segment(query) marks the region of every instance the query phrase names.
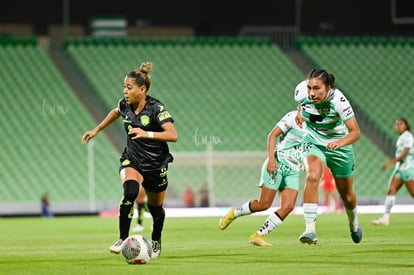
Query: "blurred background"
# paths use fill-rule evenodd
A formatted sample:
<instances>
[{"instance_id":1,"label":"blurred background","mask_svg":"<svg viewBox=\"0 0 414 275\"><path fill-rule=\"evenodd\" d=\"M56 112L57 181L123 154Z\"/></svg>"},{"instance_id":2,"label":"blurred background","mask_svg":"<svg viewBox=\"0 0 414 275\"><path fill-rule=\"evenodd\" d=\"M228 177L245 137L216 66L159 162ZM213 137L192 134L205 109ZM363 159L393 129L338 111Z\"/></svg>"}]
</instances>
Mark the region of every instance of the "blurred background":
<instances>
[{"instance_id":1,"label":"blurred background","mask_svg":"<svg viewBox=\"0 0 414 275\"><path fill-rule=\"evenodd\" d=\"M335 75L337 85L347 96L354 108L362 133L361 139L355 144L356 166L354 187L361 205L383 205L391 170L382 171L381 165L393 156L397 135L393 124L398 117L405 117L412 124L414 106L411 89L414 85L414 8L411 0L282 0L241 3L214 0L138 1L23 0L19 1L3 1L0 5L0 99L1 117L0 215L40 215L41 197L47 193L54 214L94 213L117 209L122 190L118 174L119 157L127 138L119 121L108 128L88 145L81 145L81 136L87 130L94 128L117 103L122 96L123 80L126 74L148 60L154 64L153 83L149 94L161 100L173 116L180 141L169 146L175 159L169 170L169 184L166 207L185 207L185 196L192 192L195 206L224 206L237 205L259 195L258 184L262 162L266 157L267 134L286 112L297 108L292 95L295 87L314 66L324 68ZM404 186L398 193L397 204L413 203ZM297 204L302 205L301 192Z\"/></svg>"}]
</instances>

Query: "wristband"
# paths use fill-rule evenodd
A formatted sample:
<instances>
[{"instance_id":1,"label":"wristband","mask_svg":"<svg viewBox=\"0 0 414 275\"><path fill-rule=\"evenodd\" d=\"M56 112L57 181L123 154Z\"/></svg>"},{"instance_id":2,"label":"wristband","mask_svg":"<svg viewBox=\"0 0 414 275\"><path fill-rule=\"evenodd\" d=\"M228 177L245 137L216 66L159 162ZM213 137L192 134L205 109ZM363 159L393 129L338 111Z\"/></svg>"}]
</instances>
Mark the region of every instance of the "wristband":
<instances>
[{"instance_id":1,"label":"wristband","mask_svg":"<svg viewBox=\"0 0 414 275\"><path fill-rule=\"evenodd\" d=\"M154 137L154 132L150 131L147 132L148 136L149 139L153 139Z\"/></svg>"}]
</instances>

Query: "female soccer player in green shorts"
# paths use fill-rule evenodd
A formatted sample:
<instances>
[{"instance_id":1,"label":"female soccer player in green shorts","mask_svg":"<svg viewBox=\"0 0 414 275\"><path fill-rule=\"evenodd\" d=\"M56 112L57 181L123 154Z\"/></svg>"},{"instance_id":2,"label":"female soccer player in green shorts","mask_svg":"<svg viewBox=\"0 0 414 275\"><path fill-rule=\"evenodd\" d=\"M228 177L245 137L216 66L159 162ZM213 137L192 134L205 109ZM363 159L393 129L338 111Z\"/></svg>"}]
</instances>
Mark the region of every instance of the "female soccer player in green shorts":
<instances>
[{"instance_id":1,"label":"female soccer player in green shorts","mask_svg":"<svg viewBox=\"0 0 414 275\"><path fill-rule=\"evenodd\" d=\"M349 102L342 92L335 88L335 76L322 69L314 69L308 74L307 81L308 94L304 96L295 95L295 99L299 105L296 121L300 127L305 120L306 124L302 127L308 132L302 143L306 176L306 182L304 190L303 206L306 231L298 238L302 243L317 244L316 227L316 222L318 206L318 187L326 165L330 168L335 180L336 186L344 205L348 218L351 237L354 243L359 243L362 239L362 233L357 214L357 198L353 191L354 153L352 145L360 138L360 130L352 108Z\"/></svg>"},{"instance_id":2,"label":"female soccer player in green shorts","mask_svg":"<svg viewBox=\"0 0 414 275\"><path fill-rule=\"evenodd\" d=\"M263 211L269 208L272 204L278 190L281 198L281 204L280 208L269 216L258 230L250 236L249 241L253 244L259 246L271 246L272 244L266 241L264 237L280 225L294 208L298 194L299 184L299 175L301 167L302 155L300 151L300 147L305 131L296 124L295 121L297 110L286 113L283 117L274 127L268 136L267 148L268 156L262 165L261 174L259 185L261 189L259 199L250 200L238 207L233 207L219 222L219 228L222 230L226 229L232 221L241 216L249 215L256 212ZM297 89L303 88L306 93L306 82L304 81L297 85Z\"/></svg>"},{"instance_id":3,"label":"female soccer player in green shorts","mask_svg":"<svg viewBox=\"0 0 414 275\"><path fill-rule=\"evenodd\" d=\"M383 164L382 168L385 170L395 164L395 166L390 179L386 198L385 199L385 209L382 217L371 222L375 225L381 225L388 226L391 210L395 203L397 191L405 184L407 189L413 198L414 196L414 138L407 120L404 118L400 118L396 120L395 127L399 136L396 143L395 157Z\"/></svg>"}]
</instances>

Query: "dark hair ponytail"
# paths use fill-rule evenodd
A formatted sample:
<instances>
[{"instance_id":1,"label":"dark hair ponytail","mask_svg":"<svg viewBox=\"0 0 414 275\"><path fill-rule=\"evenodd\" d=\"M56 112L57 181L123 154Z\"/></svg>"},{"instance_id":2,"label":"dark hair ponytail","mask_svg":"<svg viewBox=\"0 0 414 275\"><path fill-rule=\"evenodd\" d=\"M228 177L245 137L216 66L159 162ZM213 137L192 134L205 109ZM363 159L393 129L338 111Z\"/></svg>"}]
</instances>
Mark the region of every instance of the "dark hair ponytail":
<instances>
[{"instance_id":1,"label":"dark hair ponytail","mask_svg":"<svg viewBox=\"0 0 414 275\"><path fill-rule=\"evenodd\" d=\"M329 73L325 70L324 69L320 69L314 68L308 74L307 79L314 78L319 78L326 86L330 86L332 90L335 86L335 77L334 75Z\"/></svg>"}]
</instances>

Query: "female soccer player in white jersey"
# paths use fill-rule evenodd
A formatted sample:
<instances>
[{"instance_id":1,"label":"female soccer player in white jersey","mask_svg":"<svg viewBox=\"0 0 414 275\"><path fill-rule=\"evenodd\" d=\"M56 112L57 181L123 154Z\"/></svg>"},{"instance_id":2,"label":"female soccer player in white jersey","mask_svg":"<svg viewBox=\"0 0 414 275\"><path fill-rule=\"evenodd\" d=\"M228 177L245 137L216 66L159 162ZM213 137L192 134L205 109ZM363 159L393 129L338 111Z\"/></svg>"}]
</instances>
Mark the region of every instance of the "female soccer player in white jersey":
<instances>
[{"instance_id":1,"label":"female soccer player in white jersey","mask_svg":"<svg viewBox=\"0 0 414 275\"><path fill-rule=\"evenodd\" d=\"M304 190L303 206L306 231L298 238L302 243L317 244L316 223L318 204L318 188L326 165L330 168L335 180L336 186L344 205L348 218L351 237L354 243L359 243L362 239L362 232L357 215L357 199L353 189L354 155L352 144L360 138L359 127L350 103L341 91L335 88L335 76L322 69L313 69L307 76L308 97L294 97L298 104L298 114L295 121L300 125L305 121L305 128L307 132L302 145L306 175L306 182Z\"/></svg>"},{"instance_id":2,"label":"female soccer player in white jersey","mask_svg":"<svg viewBox=\"0 0 414 275\"><path fill-rule=\"evenodd\" d=\"M219 228L222 230L226 229L230 223L238 217L247 215L268 209L272 204L278 190L281 198L281 204L280 208L269 216L261 227L254 233L249 238L250 243L259 246L271 246L271 243L267 242L264 237L280 225L294 208L298 194L299 184L299 173L301 168L302 156L300 151L300 147L305 131L296 124L295 119L297 110L286 113L276 124L268 136L267 146L268 156L262 165L261 174L259 185L261 189L259 199L250 200L238 207L233 207L219 222ZM301 82L296 89L303 89L306 93L306 82Z\"/></svg>"},{"instance_id":3,"label":"female soccer player in white jersey","mask_svg":"<svg viewBox=\"0 0 414 275\"><path fill-rule=\"evenodd\" d=\"M388 189L387 195L385 199L385 210L383 216L371 222L375 225L389 225L390 212L395 203L397 193L404 183L407 189L413 198L414 196L414 139L407 121L405 118L400 118L396 120L395 127L399 135L396 144L395 157L382 165L382 169L386 169L395 164L395 167L390 179Z\"/></svg>"},{"instance_id":4,"label":"female soccer player in white jersey","mask_svg":"<svg viewBox=\"0 0 414 275\"><path fill-rule=\"evenodd\" d=\"M122 248L123 242L128 236L133 212L134 203L138 195L141 183L147 196L147 207L153 218L152 243L152 258L158 257L161 252L161 238L165 217L163 204L168 184L167 173L169 163L173 161L173 157L170 153L167 142L176 142L178 138L174 125L174 120L164 105L157 99L147 95L152 82L151 78L152 62L143 62L139 69L129 72L124 79L123 97L118 103L118 107L109 112L102 122L92 130L86 131L82 137L82 143L85 144L121 116L127 136L126 146L121 156L119 171L124 191L119 210L119 239L109 248L110 252L119 254Z\"/></svg>"}]
</instances>

